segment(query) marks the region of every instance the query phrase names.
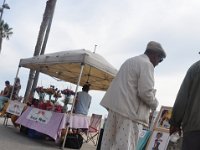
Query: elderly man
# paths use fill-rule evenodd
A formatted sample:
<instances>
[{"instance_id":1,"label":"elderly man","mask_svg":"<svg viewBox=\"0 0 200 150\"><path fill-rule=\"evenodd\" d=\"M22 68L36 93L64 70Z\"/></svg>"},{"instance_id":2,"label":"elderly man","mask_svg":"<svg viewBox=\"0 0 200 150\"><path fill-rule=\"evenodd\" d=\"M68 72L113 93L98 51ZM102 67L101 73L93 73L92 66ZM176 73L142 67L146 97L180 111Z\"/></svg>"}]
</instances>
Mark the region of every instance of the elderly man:
<instances>
[{"instance_id":1,"label":"elderly man","mask_svg":"<svg viewBox=\"0 0 200 150\"><path fill-rule=\"evenodd\" d=\"M110 86L102 100L100 104L105 107L109 111L108 116L105 127L101 146L101 150L135 150L139 135L139 130L142 130L143 125L148 127L150 110L155 110L158 105L158 102L155 96L154 81L154 68L167 56L161 45L158 42L152 41L148 43L144 54L134 57L130 58L123 63L119 71L116 76L113 80Z\"/></svg>"}]
</instances>

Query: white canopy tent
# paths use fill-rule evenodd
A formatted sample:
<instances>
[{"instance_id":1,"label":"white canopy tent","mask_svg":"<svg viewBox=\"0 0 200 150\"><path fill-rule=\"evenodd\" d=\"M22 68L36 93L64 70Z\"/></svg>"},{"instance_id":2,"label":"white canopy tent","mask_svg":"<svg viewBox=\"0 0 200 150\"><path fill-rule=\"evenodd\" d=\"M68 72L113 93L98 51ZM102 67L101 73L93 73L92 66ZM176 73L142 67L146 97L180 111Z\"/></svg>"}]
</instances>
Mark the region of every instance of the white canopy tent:
<instances>
[{"instance_id":1,"label":"white canopy tent","mask_svg":"<svg viewBox=\"0 0 200 150\"><path fill-rule=\"evenodd\" d=\"M81 75L80 84L81 86L85 84L87 81L90 85L91 83L90 89L93 90L100 90L104 91L108 88L110 83L116 74L117 70L101 56L98 54L82 49L80 50L75 50L65 51L42 55L29 58L23 59L20 60L19 67L23 67L33 69L56 78L69 82L76 84L77 84L78 79L81 71L81 67L83 67L82 73Z\"/></svg>"},{"instance_id":2,"label":"white canopy tent","mask_svg":"<svg viewBox=\"0 0 200 150\"><path fill-rule=\"evenodd\" d=\"M78 87L79 85L83 86L86 82L90 84L90 89L93 90L99 90L106 91L108 88L110 83L117 73L117 70L101 56L98 54L88 51L84 49L79 49L81 50L74 50L58 52L50 54L46 54L20 60L19 66L16 76L17 77L19 72L19 68L23 67L36 70L40 72L51 76L68 82L76 84L75 96L76 98ZM64 147L68 130L68 127L65 135L64 140L64 141L62 145L62 149L64 149ZM74 99L73 102L71 110L71 114L74 107Z\"/></svg>"}]
</instances>

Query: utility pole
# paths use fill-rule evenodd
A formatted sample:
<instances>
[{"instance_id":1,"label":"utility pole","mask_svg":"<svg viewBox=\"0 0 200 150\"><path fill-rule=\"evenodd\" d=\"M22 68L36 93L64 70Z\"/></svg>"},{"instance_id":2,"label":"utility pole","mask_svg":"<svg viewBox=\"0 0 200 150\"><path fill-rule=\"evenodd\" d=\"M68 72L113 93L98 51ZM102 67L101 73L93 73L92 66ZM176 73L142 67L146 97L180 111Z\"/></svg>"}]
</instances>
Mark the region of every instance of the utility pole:
<instances>
[{"instance_id":1,"label":"utility pole","mask_svg":"<svg viewBox=\"0 0 200 150\"><path fill-rule=\"evenodd\" d=\"M5 3L7 1L5 0L4 0L2 5L0 9L1 14L0 17L0 22L1 22L4 10L5 9L10 9L9 5Z\"/></svg>"}]
</instances>

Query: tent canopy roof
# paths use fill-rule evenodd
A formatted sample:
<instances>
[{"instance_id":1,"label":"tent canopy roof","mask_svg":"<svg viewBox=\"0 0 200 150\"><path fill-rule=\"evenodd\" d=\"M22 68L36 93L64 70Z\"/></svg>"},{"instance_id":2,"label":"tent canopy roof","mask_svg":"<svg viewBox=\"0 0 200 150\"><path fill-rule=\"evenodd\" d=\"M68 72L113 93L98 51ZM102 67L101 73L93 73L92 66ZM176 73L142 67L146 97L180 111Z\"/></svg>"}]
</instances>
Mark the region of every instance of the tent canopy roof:
<instances>
[{"instance_id":1,"label":"tent canopy roof","mask_svg":"<svg viewBox=\"0 0 200 150\"><path fill-rule=\"evenodd\" d=\"M108 88L110 83L118 71L100 55L96 53L91 52L84 49L79 49L81 50L75 50L65 51L48 54L41 55L32 57L31 58L21 59L20 60L19 66L27 68L36 70L43 73L62 80L76 84L77 84L81 68L81 65L84 65L83 73L82 74L80 84L82 86L87 82L91 83L90 89L95 90L100 90L104 91Z\"/></svg>"}]
</instances>

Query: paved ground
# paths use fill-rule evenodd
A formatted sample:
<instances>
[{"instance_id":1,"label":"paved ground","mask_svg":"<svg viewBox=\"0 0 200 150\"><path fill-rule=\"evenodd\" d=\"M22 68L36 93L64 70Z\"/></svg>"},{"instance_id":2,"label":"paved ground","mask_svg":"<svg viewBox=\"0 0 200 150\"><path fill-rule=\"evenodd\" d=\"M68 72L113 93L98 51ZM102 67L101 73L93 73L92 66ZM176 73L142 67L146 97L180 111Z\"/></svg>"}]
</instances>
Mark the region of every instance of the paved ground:
<instances>
[{"instance_id":1,"label":"paved ground","mask_svg":"<svg viewBox=\"0 0 200 150\"><path fill-rule=\"evenodd\" d=\"M3 123L4 118L0 118L0 150L57 150L61 149L59 147L55 142L42 140L34 139L30 138L26 135L24 135L19 132L19 129L14 128L11 122L10 121L8 122L9 126L4 126ZM96 150L96 147L90 143L88 144L84 143L82 146L81 150ZM65 148L65 150L73 150L71 149Z\"/></svg>"}]
</instances>

